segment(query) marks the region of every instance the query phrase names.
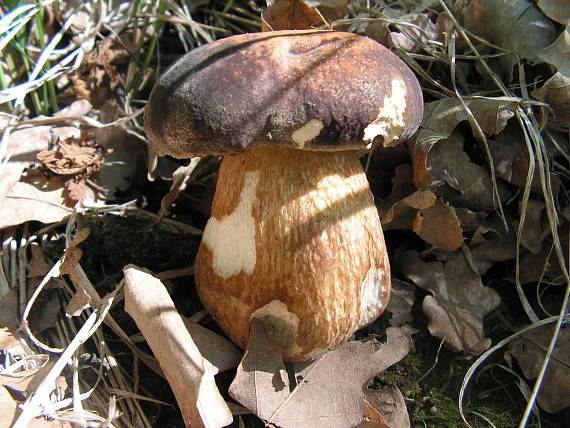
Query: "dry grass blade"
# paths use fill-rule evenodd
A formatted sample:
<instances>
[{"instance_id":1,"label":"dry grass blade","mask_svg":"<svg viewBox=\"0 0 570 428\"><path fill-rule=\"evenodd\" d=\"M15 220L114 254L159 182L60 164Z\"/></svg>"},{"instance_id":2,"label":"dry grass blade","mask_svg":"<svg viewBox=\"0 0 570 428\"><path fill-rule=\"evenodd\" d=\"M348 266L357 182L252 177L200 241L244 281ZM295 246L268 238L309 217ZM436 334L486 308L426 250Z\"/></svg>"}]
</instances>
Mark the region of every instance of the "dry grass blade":
<instances>
[{"instance_id":1,"label":"dry grass blade","mask_svg":"<svg viewBox=\"0 0 570 428\"><path fill-rule=\"evenodd\" d=\"M85 323L71 342L66 348L49 372L44 378L33 394L24 404L22 413L18 418L13 426L15 428L25 428L32 419L42 414L41 410L45 403L49 403L49 395L54 387L56 378L59 376L64 368L72 358L79 346L90 338L98 328L103 321L109 310L118 291L117 289L103 299L101 307L93 311Z\"/></svg>"}]
</instances>

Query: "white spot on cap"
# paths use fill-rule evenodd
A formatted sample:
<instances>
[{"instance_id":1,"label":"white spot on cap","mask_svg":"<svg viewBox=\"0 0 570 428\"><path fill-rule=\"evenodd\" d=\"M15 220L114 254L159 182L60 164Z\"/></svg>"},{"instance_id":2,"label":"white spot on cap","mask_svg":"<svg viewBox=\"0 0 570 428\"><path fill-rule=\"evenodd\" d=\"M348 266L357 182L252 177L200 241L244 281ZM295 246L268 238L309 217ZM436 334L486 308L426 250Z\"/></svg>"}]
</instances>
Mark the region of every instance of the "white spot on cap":
<instances>
[{"instance_id":1,"label":"white spot on cap","mask_svg":"<svg viewBox=\"0 0 570 428\"><path fill-rule=\"evenodd\" d=\"M361 284L360 297L360 314L359 325L363 326L373 321L379 310L383 307L384 303L382 299L385 290L386 284L384 280L384 270L372 266L369 270L365 278Z\"/></svg>"},{"instance_id":2,"label":"white spot on cap","mask_svg":"<svg viewBox=\"0 0 570 428\"><path fill-rule=\"evenodd\" d=\"M270 340L284 348L289 348L293 347L297 352L297 347L295 343L299 324L299 317L295 314L289 311L286 305L282 302L278 300L273 300L252 313L249 319L258 319L262 321L265 327L268 336Z\"/></svg>"},{"instance_id":3,"label":"white spot on cap","mask_svg":"<svg viewBox=\"0 0 570 428\"><path fill-rule=\"evenodd\" d=\"M398 78L392 81L392 92L384 98L383 106L379 108L379 113L376 119L367 126L364 131L364 141L372 141L378 136L383 136L383 146L389 146L392 141L398 140L405 126L406 94L406 88L404 82Z\"/></svg>"},{"instance_id":4,"label":"white spot on cap","mask_svg":"<svg viewBox=\"0 0 570 428\"><path fill-rule=\"evenodd\" d=\"M304 147L306 143L312 140L318 136L324 127L324 123L317 119L311 119L302 126L296 130L291 134L291 138L300 148Z\"/></svg>"},{"instance_id":5,"label":"white spot on cap","mask_svg":"<svg viewBox=\"0 0 570 428\"><path fill-rule=\"evenodd\" d=\"M252 207L256 192L256 188L259 181L259 171L251 171L245 173L243 186L239 203L232 213L220 219L211 217L206 226L203 235L203 242L211 250L213 259L212 264L214 272L221 277L226 279L243 271L247 274L251 274L255 268L256 262L255 221L252 214Z\"/></svg>"}]
</instances>

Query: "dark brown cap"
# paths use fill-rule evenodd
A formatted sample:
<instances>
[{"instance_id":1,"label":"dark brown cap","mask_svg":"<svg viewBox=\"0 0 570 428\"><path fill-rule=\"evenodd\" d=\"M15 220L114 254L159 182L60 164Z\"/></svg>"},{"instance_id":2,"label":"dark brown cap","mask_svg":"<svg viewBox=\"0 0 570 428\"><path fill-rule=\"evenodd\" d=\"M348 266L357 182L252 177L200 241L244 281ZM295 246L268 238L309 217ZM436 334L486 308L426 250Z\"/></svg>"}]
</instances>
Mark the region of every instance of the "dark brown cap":
<instances>
[{"instance_id":1,"label":"dark brown cap","mask_svg":"<svg viewBox=\"0 0 570 428\"><path fill-rule=\"evenodd\" d=\"M216 41L193 50L172 65L161 77L153 89L145 110L145 129L151 146L160 155L168 154L180 158L210 154L230 154L261 146L285 146L310 150L344 150L365 148L375 141L382 142L385 146L394 145L414 133L421 121L423 110L422 93L416 77L403 61L379 44L369 38L349 33L314 30L310 31L279 31L239 35Z\"/></svg>"}]
</instances>

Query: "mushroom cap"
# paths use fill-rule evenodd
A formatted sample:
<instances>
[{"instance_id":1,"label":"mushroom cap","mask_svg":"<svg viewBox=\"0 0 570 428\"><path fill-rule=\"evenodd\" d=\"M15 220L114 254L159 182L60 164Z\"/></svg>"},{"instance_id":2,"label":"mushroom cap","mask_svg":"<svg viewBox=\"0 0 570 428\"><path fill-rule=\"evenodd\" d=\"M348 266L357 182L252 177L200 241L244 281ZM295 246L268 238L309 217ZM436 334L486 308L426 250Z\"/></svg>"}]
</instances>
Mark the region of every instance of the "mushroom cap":
<instances>
[{"instance_id":1,"label":"mushroom cap","mask_svg":"<svg viewBox=\"0 0 570 428\"><path fill-rule=\"evenodd\" d=\"M159 79L152 91L145 110L145 130L152 148L159 154L182 158L211 154L222 155L239 153L254 147L277 146L319 151L331 151L367 148L377 140L385 146L394 145L412 135L420 124L423 112L422 91L415 76L405 63L383 46L369 38L350 33L315 30L304 31L288 30L238 35L216 41L193 50L174 63Z\"/></svg>"}]
</instances>

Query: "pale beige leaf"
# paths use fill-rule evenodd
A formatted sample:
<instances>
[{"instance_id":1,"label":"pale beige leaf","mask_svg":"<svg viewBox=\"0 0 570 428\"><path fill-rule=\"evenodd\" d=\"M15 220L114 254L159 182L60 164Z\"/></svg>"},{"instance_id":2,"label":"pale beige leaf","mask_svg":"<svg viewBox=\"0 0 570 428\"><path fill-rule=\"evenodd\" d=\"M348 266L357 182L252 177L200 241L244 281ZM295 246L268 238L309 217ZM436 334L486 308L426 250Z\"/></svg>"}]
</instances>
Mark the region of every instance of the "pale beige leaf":
<instances>
[{"instance_id":1,"label":"pale beige leaf","mask_svg":"<svg viewBox=\"0 0 570 428\"><path fill-rule=\"evenodd\" d=\"M214 378L217 370L201 356L173 302L161 281L149 273L133 265L128 265L124 268L125 282L125 309L134 319L161 366L172 389L182 413L184 422L189 427L221 427L232 423L233 418L229 409L218 391Z\"/></svg>"},{"instance_id":2,"label":"pale beige leaf","mask_svg":"<svg viewBox=\"0 0 570 428\"><path fill-rule=\"evenodd\" d=\"M238 367L236 375L230 387L229 392L232 397L263 420L268 420L290 394L290 387L287 372L283 361L281 348L276 344L268 339L262 322L254 318L251 323L250 339L242 360Z\"/></svg>"},{"instance_id":3,"label":"pale beige leaf","mask_svg":"<svg viewBox=\"0 0 570 428\"><path fill-rule=\"evenodd\" d=\"M351 427L365 420L364 413L365 387L369 380L406 356L410 348L410 338L400 327L389 327L386 332L387 340L384 344L374 340L358 342L349 342L326 354L310 366L305 377L301 380L288 398L268 421L283 428L301 427L306 428L330 426L338 428Z\"/></svg>"},{"instance_id":4,"label":"pale beige leaf","mask_svg":"<svg viewBox=\"0 0 570 428\"><path fill-rule=\"evenodd\" d=\"M445 263L440 261L424 262L416 252L408 252L403 255L401 265L403 274L421 288L432 293L424 298L422 308L428 319L428 328L431 334L440 339L445 341L446 346L456 352L462 351L474 354L479 354L488 348L491 342L485 335L483 329L483 318L500 304L500 299L497 293L492 289L483 285L480 276L474 273L468 264L462 251L457 251L453 253L446 253L447 259Z\"/></svg>"},{"instance_id":5,"label":"pale beige leaf","mask_svg":"<svg viewBox=\"0 0 570 428\"><path fill-rule=\"evenodd\" d=\"M570 354L570 330L563 328L560 332L555 350L548 367L537 400L540 407L552 414L570 406ZM517 360L519 366L527 379L535 379L538 375L545 356L545 351L548 347L553 330L553 325L546 325L531 330L509 344L509 351Z\"/></svg>"},{"instance_id":6,"label":"pale beige leaf","mask_svg":"<svg viewBox=\"0 0 570 428\"><path fill-rule=\"evenodd\" d=\"M184 317L183 318L184 323L201 354L212 366L216 368L219 373L225 371L229 370L237 366L243 355L236 346L226 338L201 325L191 321Z\"/></svg>"}]
</instances>

